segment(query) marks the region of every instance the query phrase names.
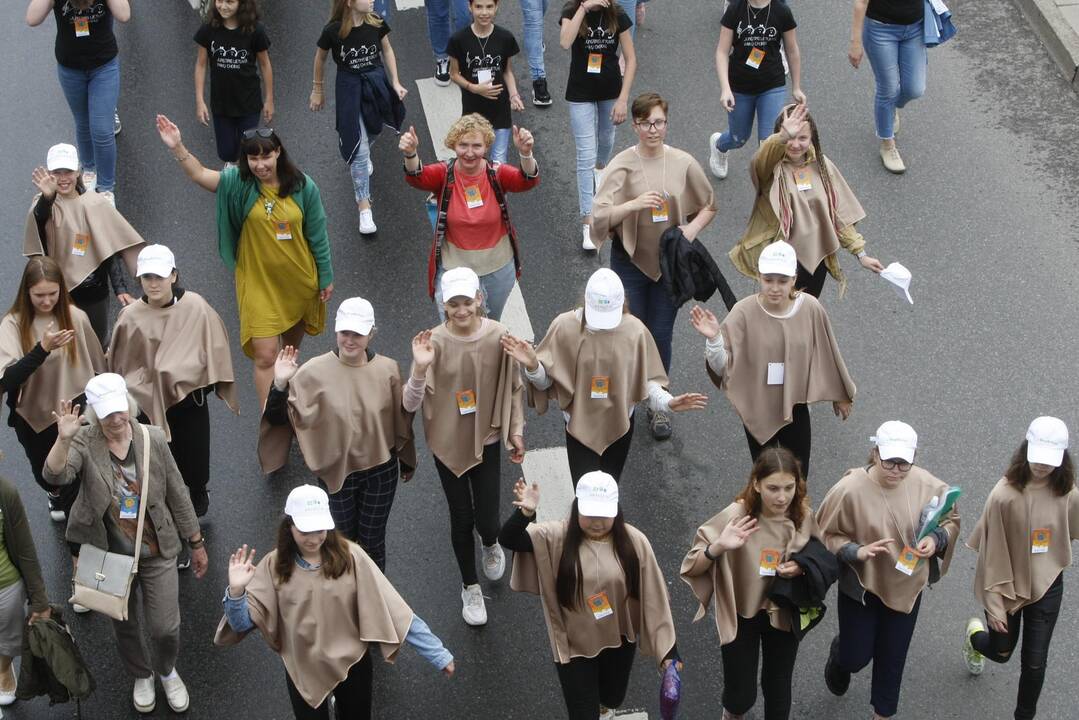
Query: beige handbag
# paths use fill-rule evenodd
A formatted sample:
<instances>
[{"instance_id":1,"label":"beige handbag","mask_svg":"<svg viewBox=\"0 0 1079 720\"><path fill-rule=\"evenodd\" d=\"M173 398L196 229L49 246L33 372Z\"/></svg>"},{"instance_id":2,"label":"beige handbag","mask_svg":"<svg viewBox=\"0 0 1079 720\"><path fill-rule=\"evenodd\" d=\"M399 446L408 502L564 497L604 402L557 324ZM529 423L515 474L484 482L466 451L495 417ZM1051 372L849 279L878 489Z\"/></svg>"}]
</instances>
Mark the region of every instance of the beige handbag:
<instances>
[{"instance_id":1,"label":"beige handbag","mask_svg":"<svg viewBox=\"0 0 1079 720\"><path fill-rule=\"evenodd\" d=\"M140 503L134 547L135 557L107 551L88 543L82 543L74 580L74 592L69 602L78 604L120 621L128 621L129 599L134 578L138 571L138 556L141 548L149 485L149 459L151 452L149 432L145 426L140 424L144 447L142 463Z\"/></svg>"}]
</instances>

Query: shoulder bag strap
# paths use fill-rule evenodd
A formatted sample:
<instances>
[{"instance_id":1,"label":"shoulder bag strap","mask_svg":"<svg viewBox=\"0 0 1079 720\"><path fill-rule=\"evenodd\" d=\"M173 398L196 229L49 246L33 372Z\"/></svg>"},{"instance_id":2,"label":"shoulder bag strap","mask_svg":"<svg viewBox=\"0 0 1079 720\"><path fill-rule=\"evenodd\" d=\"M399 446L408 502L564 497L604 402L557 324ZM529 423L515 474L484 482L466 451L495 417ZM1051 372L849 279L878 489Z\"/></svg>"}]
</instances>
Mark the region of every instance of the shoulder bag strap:
<instances>
[{"instance_id":1,"label":"shoulder bag strap","mask_svg":"<svg viewBox=\"0 0 1079 720\"><path fill-rule=\"evenodd\" d=\"M135 549L132 573L137 575L146 512L149 489L149 459L151 452L149 431L146 426L140 423L139 424L144 446L141 467L140 498L136 537L134 545Z\"/></svg>"}]
</instances>

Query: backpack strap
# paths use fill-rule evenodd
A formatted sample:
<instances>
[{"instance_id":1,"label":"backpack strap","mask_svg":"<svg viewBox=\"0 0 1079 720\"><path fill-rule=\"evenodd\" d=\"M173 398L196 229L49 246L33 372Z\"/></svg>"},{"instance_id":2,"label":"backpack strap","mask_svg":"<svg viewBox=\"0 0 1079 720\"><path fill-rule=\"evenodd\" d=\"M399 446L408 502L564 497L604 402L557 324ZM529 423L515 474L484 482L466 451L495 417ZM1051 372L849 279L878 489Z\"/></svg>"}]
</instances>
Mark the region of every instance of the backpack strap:
<instances>
[{"instance_id":1,"label":"backpack strap","mask_svg":"<svg viewBox=\"0 0 1079 720\"><path fill-rule=\"evenodd\" d=\"M441 267L441 247L445 239L447 227L448 208L452 197L452 188L455 178L454 167L456 158L452 158L446 162L447 168L446 180L442 188L438 206L438 212L436 220L434 246L435 268Z\"/></svg>"},{"instance_id":2,"label":"backpack strap","mask_svg":"<svg viewBox=\"0 0 1079 720\"><path fill-rule=\"evenodd\" d=\"M487 168L488 179L500 210L502 222L507 229L511 244L515 268L515 272L519 277L521 266L518 249L516 233L510 220L506 201L505 194L498 181L497 176L497 167L501 164L488 163Z\"/></svg>"}]
</instances>

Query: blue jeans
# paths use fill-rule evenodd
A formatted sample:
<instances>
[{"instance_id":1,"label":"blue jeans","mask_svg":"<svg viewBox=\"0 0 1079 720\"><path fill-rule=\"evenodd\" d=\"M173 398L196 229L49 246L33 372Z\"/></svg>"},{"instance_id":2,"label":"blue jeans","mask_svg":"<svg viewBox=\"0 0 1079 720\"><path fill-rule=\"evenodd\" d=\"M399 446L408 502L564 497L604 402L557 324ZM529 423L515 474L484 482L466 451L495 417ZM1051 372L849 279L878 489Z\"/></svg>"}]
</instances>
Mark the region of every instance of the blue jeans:
<instances>
[{"instance_id":1,"label":"blue jeans","mask_svg":"<svg viewBox=\"0 0 1079 720\"><path fill-rule=\"evenodd\" d=\"M635 39L636 29L636 10L637 6L641 0L617 0L618 4L628 17L633 24L630 29L631 33L631 38Z\"/></svg>"},{"instance_id":2,"label":"blue jeans","mask_svg":"<svg viewBox=\"0 0 1079 720\"><path fill-rule=\"evenodd\" d=\"M774 124L786 101L786 86L781 86L756 95L748 94L734 93L735 105L734 110L728 112L728 130L721 134L716 147L723 152L742 147L751 135L755 115L756 115L758 140L762 142L773 133Z\"/></svg>"},{"instance_id":3,"label":"blue jeans","mask_svg":"<svg viewBox=\"0 0 1079 720\"><path fill-rule=\"evenodd\" d=\"M653 281L635 266L618 239L611 244L610 269L616 273L623 283L625 298L629 305L630 312L643 322L652 334L658 349L664 367L669 375L671 364L673 329L678 310L673 304L669 293L661 281Z\"/></svg>"},{"instance_id":4,"label":"blue jeans","mask_svg":"<svg viewBox=\"0 0 1079 720\"><path fill-rule=\"evenodd\" d=\"M612 152L615 135L615 126L611 118L611 112L616 100L607 100L596 102L569 102L570 121L576 147L576 165L580 216L585 217L591 215L594 192L594 169L599 166L606 166Z\"/></svg>"},{"instance_id":5,"label":"blue jeans","mask_svg":"<svg viewBox=\"0 0 1079 720\"><path fill-rule=\"evenodd\" d=\"M97 172L97 191L113 191L115 184L116 160L116 144L114 134L114 114L117 108L120 85L120 65L118 56L101 66L90 70L77 70L58 65L58 76L60 85L75 120L76 145L83 170Z\"/></svg>"},{"instance_id":6,"label":"blue jeans","mask_svg":"<svg viewBox=\"0 0 1079 720\"><path fill-rule=\"evenodd\" d=\"M506 162L507 154L512 132L512 128L503 128L501 129L495 129L495 140L490 150L489 157L491 161L502 163Z\"/></svg>"},{"instance_id":7,"label":"blue jeans","mask_svg":"<svg viewBox=\"0 0 1079 720\"><path fill-rule=\"evenodd\" d=\"M497 270L479 277L481 288L484 298L484 309L487 317L497 321L501 321L501 315L511 292L516 282L516 269L512 259L503 266ZM436 307L441 321L445 321L445 311L440 292L441 277L443 270L439 266L435 278L435 297Z\"/></svg>"},{"instance_id":8,"label":"blue jeans","mask_svg":"<svg viewBox=\"0 0 1079 720\"><path fill-rule=\"evenodd\" d=\"M467 0L427 0L426 7L429 40L437 60L447 58L447 47L451 34L460 30L470 25L472 19ZM450 29L450 22L451 2L453 11L453 30Z\"/></svg>"},{"instance_id":9,"label":"blue jeans","mask_svg":"<svg viewBox=\"0 0 1079 720\"><path fill-rule=\"evenodd\" d=\"M520 0L523 19L522 30L524 44L533 81L546 77L544 62L544 17L548 7L548 0Z\"/></svg>"},{"instance_id":10,"label":"blue jeans","mask_svg":"<svg viewBox=\"0 0 1079 720\"><path fill-rule=\"evenodd\" d=\"M225 116L214 114L212 117L218 157L224 162L237 163L242 133L247 130L259 126L261 112L237 117Z\"/></svg>"},{"instance_id":11,"label":"blue jeans","mask_svg":"<svg viewBox=\"0 0 1079 720\"><path fill-rule=\"evenodd\" d=\"M370 199L370 176L368 170L368 166L370 158L370 142L364 124L361 118L360 127L361 137L352 161L349 166L351 175L355 198L357 202Z\"/></svg>"},{"instance_id":12,"label":"blue jeans","mask_svg":"<svg viewBox=\"0 0 1079 720\"><path fill-rule=\"evenodd\" d=\"M380 15L384 19L388 22L391 20L391 15L394 3L393 0L374 0L374 11Z\"/></svg>"},{"instance_id":13,"label":"blue jeans","mask_svg":"<svg viewBox=\"0 0 1079 720\"><path fill-rule=\"evenodd\" d=\"M866 18L863 28L862 40L865 52L874 73L876 85L874 112L877 137L883 140L894 139L894 112L912 100L922 96L926 88L927 53L924 41L923 20L907 25L894 25Z\"/></svg>"}]
</instances>

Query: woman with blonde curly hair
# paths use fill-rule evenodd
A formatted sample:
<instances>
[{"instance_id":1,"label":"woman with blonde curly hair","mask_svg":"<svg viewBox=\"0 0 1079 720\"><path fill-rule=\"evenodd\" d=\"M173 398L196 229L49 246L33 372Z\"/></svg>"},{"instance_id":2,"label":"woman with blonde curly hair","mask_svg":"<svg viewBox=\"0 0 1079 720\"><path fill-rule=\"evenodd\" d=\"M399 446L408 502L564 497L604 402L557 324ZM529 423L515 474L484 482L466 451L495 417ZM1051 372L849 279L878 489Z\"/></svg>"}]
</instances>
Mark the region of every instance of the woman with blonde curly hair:
<instances>
[{"instance_id":1,"label":"woman with blonde curly hair","mask_svg":"<svg viewBox=\"0 0 1079 720\"><path fill-rule=\"evenodd\" d=\"M489 318L498 320L520 271L517 235L510 221L505 193L527 191L539 184L539 169L533 154L534 139L529 130L514 126L512 137L521 159L520 167L502 163L489 163L485 157L495 138L491 123L478 114L468 114L457 120L451 127L444 142L456 155L450 160L423 167L418 156L418 138L413 126L401 135L399 147L404 156L405 181L413 187L429 191L437 204L433 240L428 263L428 292L444 320L443 299L434 297L442 271L460 267L469 267L479 276L483 294L484 308Z\"/></svg>"}]
</instances>

